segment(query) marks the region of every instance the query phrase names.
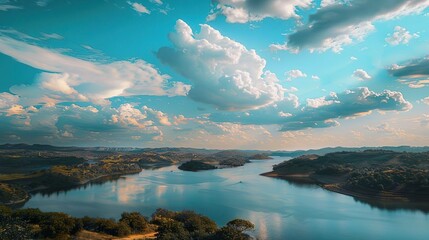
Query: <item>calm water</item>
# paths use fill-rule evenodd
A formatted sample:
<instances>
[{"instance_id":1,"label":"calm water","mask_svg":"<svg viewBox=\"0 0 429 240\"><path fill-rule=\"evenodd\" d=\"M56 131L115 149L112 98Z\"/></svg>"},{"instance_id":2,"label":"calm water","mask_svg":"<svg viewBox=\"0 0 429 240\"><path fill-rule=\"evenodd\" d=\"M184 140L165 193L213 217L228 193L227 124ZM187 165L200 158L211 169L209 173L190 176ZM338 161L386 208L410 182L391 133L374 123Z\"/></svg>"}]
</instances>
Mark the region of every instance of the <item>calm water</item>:
<instances>
[{"instance_id":1,"label":"calm water","mask_svg":"<svg viewBox=\"0 0 429 240\"><path fill-rule=\"evenodd\" d=\"M299 186L290 184L286 181L259 176L259 174L271 170L273 164L283 161L285 157L266 161L255 161L238 168L199 172L185 172L178 170L176 166L168 167L156 170L145 170L139 174L131 175L112 181L101 184L94 184L64 192L48 195L36 194L24 207L40 208L45 211L62 211L78 217L86 215L113 218L118 218L123 211L139 211L148 216L157 208L164 208L172 210L190 209L208 216L221 225L235 218L243 218L252 221L257 227L254 235L261 239L425 239L429 239L429 215L416 211L399 210L395 211L382 210L357 201L351 197L329 192L317 187Z\"/></svg>"}]
</instances>

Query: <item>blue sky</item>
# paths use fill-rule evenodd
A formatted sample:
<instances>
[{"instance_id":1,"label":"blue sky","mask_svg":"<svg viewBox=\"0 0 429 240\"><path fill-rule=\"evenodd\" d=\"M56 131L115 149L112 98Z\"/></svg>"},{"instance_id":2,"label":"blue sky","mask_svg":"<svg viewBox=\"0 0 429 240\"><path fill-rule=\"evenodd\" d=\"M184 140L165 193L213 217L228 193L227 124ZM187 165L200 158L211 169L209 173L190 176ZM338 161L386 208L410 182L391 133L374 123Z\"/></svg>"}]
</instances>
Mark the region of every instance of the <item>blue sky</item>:
<instances>
[{"instance_id":1,"label":"blue sky","mask_svg":"<svg viewBox=\"0 0 429 240\"><path fill-rule=\"evenodd\" d=\"M286 150L341 146L427 145L429 141L429 32L429 1L415 0L325 0L321 1L303 0L183 0L179 1L157 0L121 1L117 0L71 1L45 0L29 1L19 0L0 0L0 143L39 143L60 145L158 147L166 146L245 149L279 149Z\"/></svg>"}]
</instances>

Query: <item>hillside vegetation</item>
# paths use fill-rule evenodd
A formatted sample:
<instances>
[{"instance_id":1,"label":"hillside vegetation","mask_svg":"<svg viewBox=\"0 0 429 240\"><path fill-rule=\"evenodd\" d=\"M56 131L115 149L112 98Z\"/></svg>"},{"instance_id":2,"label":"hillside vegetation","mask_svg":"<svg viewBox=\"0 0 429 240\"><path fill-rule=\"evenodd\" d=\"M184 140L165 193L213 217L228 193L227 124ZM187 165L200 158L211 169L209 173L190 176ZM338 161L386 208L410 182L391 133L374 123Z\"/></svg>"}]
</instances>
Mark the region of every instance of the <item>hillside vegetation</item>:
<instances>
[{"instance_id":1,"label":"hillside vegetation","mask_svg":"<svg viewBox=\"0 0 429 240\"><path fill-rule=\"evenodd\" d=\"M155 236L156 239L163 240L181 239L210 240L243 240L250 239L246 232L254 229L254 225L249 221L241 219L235 219L229 222L223 227L218 227L214 221L207 217L196 213L192 211L185 211L175 212L163 209L157 209L150 219L137 212L124 212L118 221L111 219L87 217L80 218L76 218L60 212L42 212L38 209L24 209L14 210L0 205L0 239L5 240L28 239L92 239L96 237L99 239L118 239L118 237L133 236Z\"/></svg>"},{"instance_id":2,"label":"hillside vegetation","mask_svg":"<svg viewBox=\"0 0 429 240\"><path fill-rule=\"evenodd\" d=\"M429 200L429 152L417 153L386 151L384 150L368 150L361 152L342 152L330 153L323 156L313 155L306 155L275 165L272 172L262 174L266 176L282 178L295 182L315 183L327 189L361 198L375 198L390 201L409 201L424 202Z\"/></svg>"}]
</instances>

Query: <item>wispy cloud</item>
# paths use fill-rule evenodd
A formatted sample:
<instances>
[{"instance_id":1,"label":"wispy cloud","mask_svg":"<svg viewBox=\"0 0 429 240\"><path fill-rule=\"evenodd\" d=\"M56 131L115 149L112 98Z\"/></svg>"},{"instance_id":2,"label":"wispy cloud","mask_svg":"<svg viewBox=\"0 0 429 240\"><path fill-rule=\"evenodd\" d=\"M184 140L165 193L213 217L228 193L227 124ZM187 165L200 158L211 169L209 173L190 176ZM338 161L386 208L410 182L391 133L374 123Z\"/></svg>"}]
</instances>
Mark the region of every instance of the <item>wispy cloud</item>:
<instances>
[{"instance_id":1,"label":"wispy cloud","mask_svg":"<svg viewBox=\"0 0 429 240\"><path fill-rule=\"evenodd\" d=\"M22 9L22 7L18 6L5 3L0 3L0 11L6 11L13 10Z\"/></svg>"},{"instance_id":2,"label":"wispy cloud","mask_svg":"<svg viewBox=\"0 0 429 240\"><path fill-rule=\"evenodd\" d=\"M119 61L107 63L100 63L87 61L66 55L51 49L47 49L33 45L4 36L0 36L0 52L12 57L22 63L43 71L32 85L20 85L12 86L10 90L14 93L23 97L21 101L29 104L46 103L53 104L65 101L90 101L102 104L106 99L117 96L144 95L186 95L189 87L179 82L169 82L170 76L160 74L154 66L142 60L126 61Z\"/></svg>"}]
</instances>

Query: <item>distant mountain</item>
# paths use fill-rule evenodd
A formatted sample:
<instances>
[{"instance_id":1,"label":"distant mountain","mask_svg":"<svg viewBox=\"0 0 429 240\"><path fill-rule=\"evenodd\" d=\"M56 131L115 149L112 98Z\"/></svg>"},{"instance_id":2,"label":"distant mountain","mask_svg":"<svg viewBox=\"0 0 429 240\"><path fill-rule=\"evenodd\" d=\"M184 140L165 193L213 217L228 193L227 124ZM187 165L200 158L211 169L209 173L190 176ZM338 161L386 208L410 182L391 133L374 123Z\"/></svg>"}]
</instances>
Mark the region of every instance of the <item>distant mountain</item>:
<instances>
[{"instance_id":1,"label":"distant mountain","mask_svg":"<svg viewBox=\"0 0 429 240\"><path fill-rule=\"evenodd\" d=\"M0 145L0 150L22 150L45 151L83 151L106 152L153 152L157 153L176 152L186 153L205 154L215 154L221 156L249 156L259 154L287 157L295 157L303 155L311 154L324 155L329 153L345 151L352 151L379 150L387 150L399 152L425 152L429 151L429 146L422 147L402 146L365 147L359 147L355 148L351 147L331 147L319 149L302 150L292 151L273 151L251 150L230 150L212 149L190 148L173 147L151 148L123 147L65 147L48 145L38 144L6 144Z\"/></svg>"},{"instance_id":2,"label":"distant mountain","mask_svg":"<svg viewBox=\"0 0 429 240\"><path fill-rule=\"evenodd\" d=\"M20 150L26 150L45 151L64 151L76 149L75 147L60 147L48 145L36 144L31 145L22 143L20 144L6 144L0 145L0 149L5 150L15 150L13 149Z\"/></svg>"},{"instance_id":3,"label":"distant mountain","mask_svg":"<svg viewBox=\"0 0 429 240\"><path fill-rule=\"evenodd\" d=\"M347 151L350 152L359 152L367 150L386 150L398 152L410 152L414 153L421 152L429 152L429 146L422 147L402 146L383 146L381 147L359 147L355 148L345 147L333 147L318 149L303 150L291 151L272 151L271 154L273 156L282 156L295 157L303 155L315 154L320 155L324 155L330 153Z\"/></svg>"}]
</instances>

